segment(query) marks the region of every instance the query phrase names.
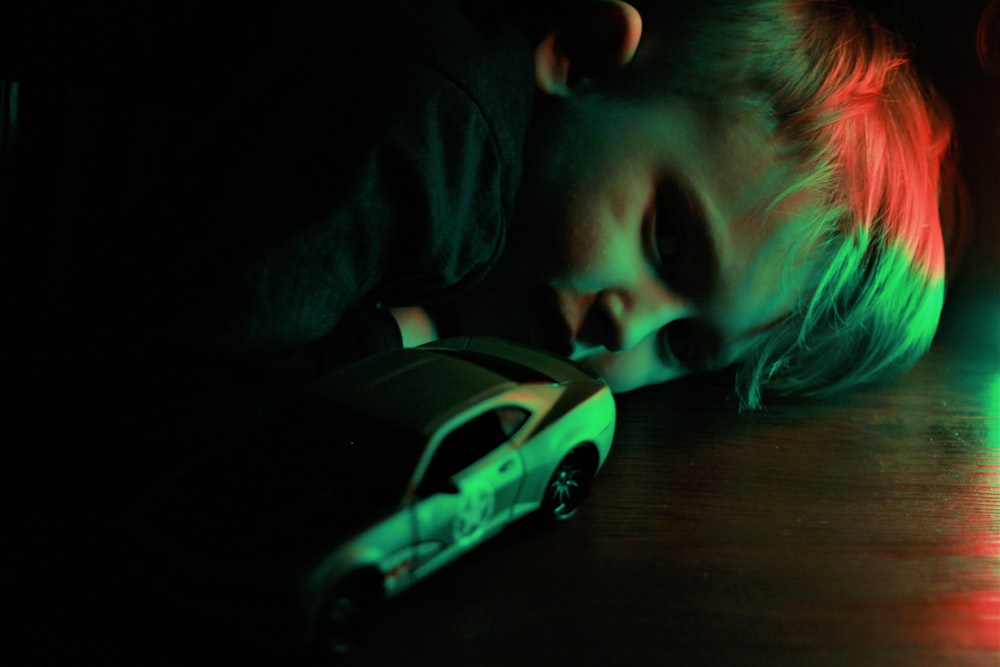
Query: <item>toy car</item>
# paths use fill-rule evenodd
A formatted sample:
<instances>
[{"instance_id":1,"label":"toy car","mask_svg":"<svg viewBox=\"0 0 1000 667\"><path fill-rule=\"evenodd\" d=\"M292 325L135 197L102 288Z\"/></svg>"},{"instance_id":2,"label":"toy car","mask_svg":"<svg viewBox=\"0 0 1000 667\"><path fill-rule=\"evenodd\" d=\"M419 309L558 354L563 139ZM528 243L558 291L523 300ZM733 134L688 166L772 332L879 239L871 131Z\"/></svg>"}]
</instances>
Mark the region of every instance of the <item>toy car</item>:
<instances>
[{"instance_id":1,"label":"toy car","mask_svg":"<svg viewBox=\"0 0 1000 667\"><path fill-rule=\"evenodd\" d=\"M316 624L328 623L335 642L367 604L396 594L494 534L510 522L536 510L555 520L573 516L610 449L615 420L615 406L606 383L565 359L492 339L455 339L376 357L340 373L339 399L355 410L387 421L416 437L407 450L395 494L387 494L380 518L348 540L317 567L306 585L317 611Z\"/></svg>"},{"instance_id":2,"label":"toy car","mask_svg":"<svg viewBox=\"0 0 1000 667\"><path fill-rule=\"evenodd\" d=\"M579 365L546 352L487 338L457 338L371 356L337 372L269 417L261 426L259 443L221 461L200 486L190 478L185 483L185 498L203 498L185 513L184 527L205 550L234 564L223 566L226 590L256 590L256 594L234 593L230 609L217 612L229 622L257 604L256 619L284 608L296 627L286 639L303 650L335 653L349 643L375 607L499 532L505 525L530 513L558 521L573 516L609 452L617 414L607 383Z\"/></svg>"}]
</instances>

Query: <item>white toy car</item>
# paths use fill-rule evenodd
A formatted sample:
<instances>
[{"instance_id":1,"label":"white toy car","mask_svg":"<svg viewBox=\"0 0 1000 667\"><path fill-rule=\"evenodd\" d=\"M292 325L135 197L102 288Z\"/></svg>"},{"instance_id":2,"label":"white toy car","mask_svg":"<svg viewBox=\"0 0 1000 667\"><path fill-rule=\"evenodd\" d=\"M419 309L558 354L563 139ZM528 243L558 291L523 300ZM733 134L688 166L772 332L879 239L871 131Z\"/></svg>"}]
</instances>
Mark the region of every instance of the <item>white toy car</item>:
<instances>
[{"instance_id":1,"label":"white toy car","mask_svg":"<svg viewBox=\"0 0 1000 667\"><path fill-rule=\"evenodd\" d=\"M572 517L610 451L615 422L615 403L605 382L575 364L549 354L491 339L452 339L370 358L338 374L337 398L350 407L415 436L407 445L394 494L387 494L380 518L350 538L318 565L306 585L316 611L315 624L320 635L347 629L364 606L398 593L497 532L510 522L535 511L556 520Z\"/></svg>"},{"instance_id":2,"label":"white toy car","mask_svg":"<svg viewBox=\"0 0 1000 667\"><path fill-rule=\"evenodd\" d=\"M185 528L215 556L232 557L234 565L225 567L225 589L235 591L230 610L217 612L229 622L247 612L260 619L283 608L294 631L282 638L303 650L334 654L350 642L373 608L479 544L516 519L532 514L559 520L573 516L609 453L615 426L615 404L606 382L575 363L542 351L487 338L456 338L375 355L336 372L262 425L264 447L251 447L196 475L205 482L185 481L188 496L208 498L186 511ZM204 516L215 517L199 529L191 523Z\"/></svg>"}]
</instances>

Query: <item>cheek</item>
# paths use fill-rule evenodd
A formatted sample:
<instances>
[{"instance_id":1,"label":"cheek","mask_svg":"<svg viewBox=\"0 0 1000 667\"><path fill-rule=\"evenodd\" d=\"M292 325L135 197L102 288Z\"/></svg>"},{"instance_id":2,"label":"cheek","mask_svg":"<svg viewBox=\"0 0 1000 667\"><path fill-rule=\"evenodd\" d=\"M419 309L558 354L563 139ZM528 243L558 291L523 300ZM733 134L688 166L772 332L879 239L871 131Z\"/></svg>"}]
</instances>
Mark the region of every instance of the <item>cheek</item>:
<instances>
[{"instance_id":1,"label":"cheek","mask_svg":"<svg viewBox=\"0 0 1000 667\"><path fill-rule=\"evenodd\" d=\"M585 276L607 261L615 240L611 231L602 221L596 202L585 202L583 205L571 208L566 218L556 231L553 241L552 254L556 258L563 276Z\"/></svg>"},{"instance_id":2,"label":"cheek","mask_svg":"<svg viewBox=\"0 0 1000 667\"><path fill-rule=\"evenodd\" d=\"M644 265L641 240L641 227L648 198L649 187L645 185L649 180L628 174L626 178L609 177L583 183L551 229L548 251L553 264L555 281L565 287L583 291L597 291L626 280L640 266Z\"/></svg>"},{"instance_id":3,"label":"cheek","mask_svg":"<svg viewBox=\"0 0 1000 667\"><path fill-rule=\"evenodd\" d=\"M533 215L519 220L516 234L512 233L508 241L508 252L527 260L517 262L535 274L546 284L580 291L598 288L597 276L606 272L602 267L612 261L618 243L614 228L606 223L607 218L602 215L599 198L590 193L584 193L563 203L560 209L550 209L542 216Z\"/></svg>"},{"instance_id":4,"label":"cheek","mask_svg":"<svg viewBox=\"0 0 1000 667\"><path fill-rule=\"evenodd\" d=\"M511 253L523 258L529 270L550 286L579 291L597 291L627 279L629 272L645 265L641 240L642 224L654 190L650 167L638 159L626 160L617 156L618 160L606 160L547 181L560 186L539 190L537 181L528 184L522 192L508 247Z\"/></svg>"}]
</instances>

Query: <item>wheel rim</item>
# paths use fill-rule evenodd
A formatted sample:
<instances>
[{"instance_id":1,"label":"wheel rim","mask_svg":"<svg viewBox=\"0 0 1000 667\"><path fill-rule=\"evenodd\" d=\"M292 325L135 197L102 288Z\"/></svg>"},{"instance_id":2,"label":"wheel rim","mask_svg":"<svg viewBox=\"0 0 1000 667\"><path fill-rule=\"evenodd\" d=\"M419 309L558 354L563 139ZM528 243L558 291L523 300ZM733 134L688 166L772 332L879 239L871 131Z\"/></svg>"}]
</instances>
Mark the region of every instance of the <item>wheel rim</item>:
<instances>
[{"instance_id":1,"label":"wheel rim","mask_svg":"<svg viewBox=\"0 0 1000 667\"><path fill-rule=\"evenodd\" d=\"M332 600L326 614L326 633L323 639L323 653L327 655L339 655L349 652L359 638L363 616L363 608L357 599L351 595L343 594L336 597Z\"/></svg>"},{"instance_id":2,"label":"wheel rim","mask_svg":"<svg viewBox=\"0 0 1000 667\"><path fill-rule=\"evenodd\" d=\"M331 602L327 617L328 622L335 628L341 628L354 629L362 617L362 606L357 599L349 595L345 594L335 597Z\"/></svg>"},{"instance_id":3,"label":"wheel rim","mask_svg":"<svg viewBox=\"0 0 1000 667\"><path fill-rule=\"evenodd\" d=\"M591 477L585 461L579 453L573 452L560 463L553 475L547 490L547 502L551 516L557 519L565 519L571 517L577 512L584 497Z\"/></svg>"},{"instance_id":4,"label":"wheel rim","mask_svg":"<svg viewBox=\"0 0 1000 667\"><path fill-rule=\"evenodd\" d=\"M328 600L322 616L320 635L316 638L320 641L316 646L320 651L320 655L334 656L350 652L360 641L370 622L377 606L377 595L374 589L375 583L365 578L353 578L341 584Z\"/></svg>"}]
</instances>

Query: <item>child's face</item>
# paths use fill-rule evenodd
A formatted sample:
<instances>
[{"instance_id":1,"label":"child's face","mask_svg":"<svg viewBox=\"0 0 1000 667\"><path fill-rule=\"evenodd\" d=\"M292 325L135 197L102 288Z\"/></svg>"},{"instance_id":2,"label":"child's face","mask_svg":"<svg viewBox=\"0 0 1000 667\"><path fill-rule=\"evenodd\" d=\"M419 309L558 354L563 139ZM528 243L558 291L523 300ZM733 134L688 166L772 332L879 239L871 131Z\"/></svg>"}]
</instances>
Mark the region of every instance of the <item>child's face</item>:
<instances>
[{"instance_id":1,"label":"child's face","mask_svg":"<svg viewBox=\"0 0 1000 667\"><path fill-rule=\"evenodd\" d=\"M799 191L769 211L765 209L793 180L790 164L777 160L777 142L756 122L714 121L680 99L638 106L586 94L554 101L540 108L526 148L524 180L502 262L482 287L458 305L462 333L499 336L544 347L585 363L603 375L617 392L669 380L694 372L724 367L742 358L757 335L789 314L808 276L808 249L796 244L808 231L811 194Z\"/></svg>"}]
</instances>

